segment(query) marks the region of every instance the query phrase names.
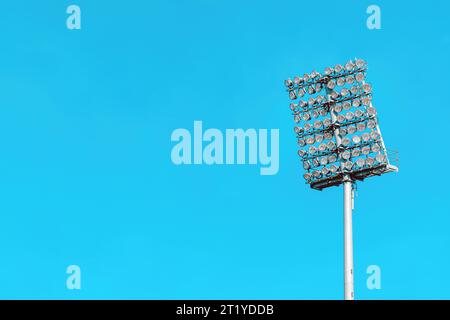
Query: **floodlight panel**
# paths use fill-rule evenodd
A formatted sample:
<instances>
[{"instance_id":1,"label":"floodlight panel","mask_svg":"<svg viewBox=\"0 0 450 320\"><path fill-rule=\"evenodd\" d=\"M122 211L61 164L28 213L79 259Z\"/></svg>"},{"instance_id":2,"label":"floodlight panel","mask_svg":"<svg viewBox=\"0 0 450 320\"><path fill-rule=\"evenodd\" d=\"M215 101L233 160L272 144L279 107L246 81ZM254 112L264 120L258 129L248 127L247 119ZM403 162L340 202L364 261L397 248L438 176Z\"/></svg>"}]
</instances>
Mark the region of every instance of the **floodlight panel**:
<instances>
[{"instance_id":1,"label":"floodlight panel","mask_svg":"<svg viewBox=\"0 0 450 320\"><path fill-rule=\"evenodd\" d=\"M337 180L342 174L357 174L357 177L362 178L375 175L371 168L380 172L384 166L390 166L387 155L377 122L377 111L372 105L372 86L366 82L367 63L360 58L345 64L326 68L323 75L315 71L285 81L289 97L293 101L290 105L296 124L294 131L297 136L299 149L298 154L302 159L306 172L304 176L306 181L313 187L319 183L326 187L329 179L329 185L336 185L342 183Z\"/></svg>"}]
</instances>

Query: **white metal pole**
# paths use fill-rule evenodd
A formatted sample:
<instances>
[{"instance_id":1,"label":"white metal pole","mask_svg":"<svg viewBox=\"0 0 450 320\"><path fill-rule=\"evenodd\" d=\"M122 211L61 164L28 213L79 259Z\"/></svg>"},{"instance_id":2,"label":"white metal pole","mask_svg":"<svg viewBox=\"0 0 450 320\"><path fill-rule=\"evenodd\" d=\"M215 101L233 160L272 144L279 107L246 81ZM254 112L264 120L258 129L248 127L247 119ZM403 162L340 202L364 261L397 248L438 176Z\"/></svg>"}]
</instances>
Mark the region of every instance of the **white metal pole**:
<instances>
[{"instance_id":1,"label":"white metal pole","mask_svg":"<svg viewBox=\"0 0 450 320\"><path fill-rule=\"evenodd\" d=\"M345 176L344 181L344 296L345 300L354 300L354 286L353 263L353 250L352 227L352 203L353 183L350 177Z\"/></svg>"},{"instance_id":2,"label":"white metal pole","mask_svg":"<svg viewBox=\"0 0 450 320\"><path fill-rule=\"evenodd\" d=\"M353 251L352 228L353 188L353 183L351 179L348 175L344 175L344 300L354 300L354 291L353 268ZM339 134L339 129L336 125L334 132L336 143L338 147L341 145L341 138ZM330 110L331 119L333 124L337 124L337 117L333 110ZM326 89L328 96L328 101L332 101L329 96L332 90ZM343 163L341 163L341 168L343 168Z\"/></svg>"}]
</instances>

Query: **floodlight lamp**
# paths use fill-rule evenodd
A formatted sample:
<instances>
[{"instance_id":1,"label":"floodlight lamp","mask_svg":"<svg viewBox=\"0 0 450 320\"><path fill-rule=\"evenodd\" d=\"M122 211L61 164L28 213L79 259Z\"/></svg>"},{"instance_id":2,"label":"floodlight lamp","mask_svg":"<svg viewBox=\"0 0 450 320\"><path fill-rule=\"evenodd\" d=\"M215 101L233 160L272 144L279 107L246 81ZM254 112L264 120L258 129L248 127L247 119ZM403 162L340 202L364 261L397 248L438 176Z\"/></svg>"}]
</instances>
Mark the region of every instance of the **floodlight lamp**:
<instances>
[{"instance_id":1,"label":"floodlight lamp","mask_svg":"<svg viewBox=\"0 0 450 320\"><path fill-rule=\"evenodd\" d=\"M352 71L353 70L355 66L353 62L351 61L350 61L345 65L345 69L348 71Z\"/></svg>"},{"instance_id":2,"label":"floodlight lamp","mask_svg":"<svg viewBox=\"0 0 450 320\"><path fill-rule=\"evenodd\" d=\"M361 68L365 67L366 63L363 59L358 59L357 58L356 63L357 68L361 69Z\"/></svg>"},{"instance_id":3,"label":"floodlight lamp","mask_svg":"<svg viewBox=\"0 0 450 320\"><path fill-rule=\"evenodd\" d=\"M367 121L367 128L372 129L374 129L376 126L376 122L374 120L371 120Z\"/></svg>"},{"instance_id":4,"label":"floodlight lamp","mask_svg":"<svg viewBox=\"0 0 450 320\"><path fill-rule=\"evenodd\" d=\"M347 84L352 85L355 81L355 77L354 77L351 75L346 78L346 82Z\"/></svg>"},{"instance_id":5,"label":"floodlight lamp","mask_svg":"<svg viewBox=\"0 0 450 320\"><path fill-rule=\"evenodd\" d=\"M336 144L332 141L329 141L327 144L328 150L330 150L330 151L335 149L336 148Z\"/></svg>"},{"instance_id":6,"label":"floodlight lamp","mask_svg":"<svg viewBox=\"0 0 450 320\"><path fill-rule=\"evenodd\" d=\"M340 123L344 123L345 121L345 117L341 114L340 113L337 117L337 122Z\"/></svg>"},{"instance_id":7,"label":"floodlight lamp","mask_svg":"<svg viewBox=\"0 0 450 320\"><path fill-rule=\"evenodd\" d=\"M322 95L318 95L316 98L317 103L321 104L325 99Z\"/></svg>"},{"instance_id":8,"label":"floodlight lamp","mask_svg":"<svg viewBox=\"0 0 450 320\"><path fill-rule=\"evenodd\" d=\"M297 93L299 97L303 97L306 93L305 89L301 88L299 89L298 89Z\"/></svg>"},{"instance_id":9,"label":"floodlight lamp","mask_svg":"<svg viewBox=\"0 0 450 320\"><path fill-rule=\"evenodd\" d=\"M301 120L300 116L296 115L295 114L294 121L294 122L299 123Z\"/></svg>"},{"instance_id":10,"label":"floodlight lamp","mask_svg":"<svg viewBox=\"0 0 450 320\"><path fill-rule=\"evenodd\" d=\"M319 134L320 135L316 135L315 137L315 141L318 143L320 143L324 140L324 136Z\"/></svg>"},{"instance_id":11,"label":"floodlight lamp","mask_svg":"<svg viewBox=\"0 0 450 320\"><path fill-rule=\"evenodd\" d=\"M368 133L364 133L362 136L362 140L365 142L369 141L370 139L370 134Z\"/></svg>"},{"instance_id":12,"label":"floodlight lamp","mask_svg":"<svg viewBox=\"0 0 450 320\"><path fill-rule=\"evenodd\" d=\"M338 73L342 72L343 68L343 66L339 64L335 66L334 70L337 74Z\"/></svg>"},{"instance_id":13,"label":"floodlight lamp","mask_svg":"<svg viewBox=\"0 0 450 320\"><path fill-rule=\"evenodd\" d=\"M373 153L377 153L380 152L381 149L380 146L376 143L371 146L371 150Z\"/></svg>"},{"instance_id":14,"label":"floodlight lamp","mask_svg":"<svg viewBox=\"0 0 450 320\"><path fill-rule=\"evenodd\" d=\"M306 145L306 141L303 139L299 139L298 138L297 143L300 147L304 147Z\"/></svg>"},{"instance_id":15,"label":"floodlight lamp","mask_svg":"<svg viewBox=\"0 0 450 320\"><path fill-rule=\"evenodd\" d=\"M308 87L308 92L310 95L315 93L316 91L315 92L315 87L312 85Z\"/></svg>"},{"instance_id":16,"label":"floodlight lamp","mask_svg":"<svg viewBox=\"0 0 450 320\"><path fill-rule=\"evenodd\" d=\"M359 158L358 160L357 158L356 165L361 168L364 167L365 163L365 159L363 158Z\"/></svg>"},{"instance_id":17,"label":"floodlight lamp","mask_svg":"<svg viewBox=\"0 0 450 320\"><path fill-rule=\"evenodd\" d=\"M347 112L345 116L348 121L352 120L354 117L354 116L353 112L349 111L350 112Z\"/></svg>"},{"instance_id":18,"label":"floodlight lamp","mask_svg":"<svg viewBox=\"0 0 450 320\"><path fill-rule=\"evenodd\" d=\"M361 99L362 103L362 105L367 106L369 106L371 101L371 98L369 97L365 97Z\"/></svg>"},{"instance_id":19,"label":"floodlight lamp","mask_svg":"<svg viewBox=\"0 0 450 320\"><path fill-rule=\"evenodd\" d=\"M351 141L348 137L346 137L342 139L341 144L344 146L349 146Z\"/></svg>"},{"instance_id":20,"label":"floodlight lamp","mask_svg":"<svg viewBox=\"0 0 450 320\"><path fill-rule=\"evenodd\" d=\"M385 161L385 156L382 154L380 153L376 155L375 160L379 163L384 163Z\"/></svg>"},{"instance_id":21,"label":"floodlight lamp","mask_svg":"<svg viewBox=\"0 0 450 320\"><path fill-rule=\"evenodd\" d=\"M353 163L354 162L348 161L344 163L344 168L349 171L353 168Z\"/></svg>"},{"instance_id":22,"label":"floodlight lamp","mask_svg":"<svg viewBox=\"0 0 450 320\"><path fill-rule=\"evenodd\" d=\"M335 165L331 165L329 168L329 169L332 173L336 173L338 171L338 167Z\"/></svg>"},{"instance_id":23,"label":"floodlight lamp","mask_svg":"<svg viewBox=\"0 0 450 320\"><path fill-rule=\"evenodd\" d=\"M304 109L306 108L308 104L307 103L306 101L302 100L299 102L299 106Z\"/></svg>"},{"instance_id":24,"label":"floodlight lamp","mask_svg":"<svg viewBox=\"0 0 450 320\"><path fill-rule=\"evenodd\" d=\"M302 119L305 121L307 121L311 119L311 117L309 113L308 112L304 112L302 115Z\"/></svg>"},{"instance_id":25,"label":"floodlight lamp","mask_svg":"<svg viewBox=\"0 0 450 320\"><path fill-rule=\"evenodd\" d=\"M304 170L309 170L311 167L310 163L308 162L310 161L305 160L307 161L303 161L303 166Z\"/></svg>"},{"instance_id":26,"label":"floodlight lamp","mask_svg":"<svg viewBox=\"0 0 450 320\"><path fill-rule=\"evenodd\" d=\"M361 122L357 124L357 131L361 132L365 130L366 128L366 124L363 122Z\"/></svg>"},{"instance_id":27,"label":"floodlight lamp","mask_svg":"<svg viewBox=\"0 0 450 320\"><path fill-rule=\"evenodd\" d=\"M325 74L327 75L331 75L333 73L333 69L329 67L328 66L325 70Z\"/></svg>"},{"instance_id":28,"label":"floodlight lamp","mask_svg":"<svg viewBox=\"0 0 450 320\"><path fill-rule=\"evenodd\" d=\"M364 73L357 73L355 77L357 82L363 82L365 78L365 77Z\"/></svg>"},{"instance_id":29,"label":"floodlight lamp","mask_svg":"<svg viewBox=\"0 0 450 320\"><path fill-rule=\"evenodd\" d=\"M322 126L322 122L320 120L316 120L314 123L314 128L316 129L320 129Z\"/></svg>"},{"instance_id":30,"label":"floodlight lamp","mask_svg":"<svg viewBox=\"0 0 450 320\"><path fill-rule=\"evenodd\" d=\"M290 78L286 80L285 79L284 85L285 83L285 86L289 88L293 86L293 82Z\"/></svg>"},{"instance_id":31,"label":"floodlight lamp","mask_svg":"<svg viewBox=\"0 0 450 320\"><path fill-rule=\"evenodd\" d=\"M349 134L353 134L357 131L357 127L353 125L351 125L347 127L347 131Z\"/></svg>"},{"instance_id":32,"label":"floodlight lamp","mask_svg":"<svg viewBox=\"0 0 450 320\"><path fill-rule=\"evenodd\" d=\"M363 155L367 155L370 154L371 150L369 146L364 146L361 150L361 151Z\"/></svg>"},{"instance_id":33,"label":"floodlight lamp","mask_svg":"<svg viewBox=\"0 0 450 320\"><path fill-rule=\"evenodd\" d=\"M328 111L324 108L323 108L319 110L320 115L322 116L326 116L328 113Z\"/></svg>"},{"instance_id":34,"label":"floodlight lamp","mask_svg":"<svg viewBox=\"0 0 450 320\"><path fill-rule=\"evenodd\" d=\"M364 115L363 111L361 109L357 109L355 112L355 117L360 118Z\"/></svg>"},{"instance_id":35,"label":"floodlight lamp","mask_svg":"<svg viewBox=\"0 0 450 320\"><path fill-rule=\"evenodd\" d=\"M307 132L311 130L312 128L311 124L309 123L305 123L303 127L305 132Z\"/></svg>"},{"instance_id":36,"label":"floodlight lamp","mask_svg":"<svg viewBox=\"0 0 450 320\"><path fill-rule=\"evenodd\" d=\"M318 83L315 85L315 90L316 92L320 92L322 89L322 84Z\"/></svg>"},{"instance_id":37,"label":"floodlight lamp","mask_svg":"<svg viewBox=\"0 0 450 320\"><path fill-rule=\"evenodd\" d=\"M322 143L322 144L319 145L318 150L318 151L323 152L327 149L327 145Z\"/></svg>"},{"instance_id":38,"label":"floodlight lamp","mask_svg":"<svg viewBox=\"0 0 450 320\"><path fill-rule=\"evenodd\" d=\"M360 89L360 87L356 85L354 87L353 85L350 89L350 93L351 91L352 95L357 95L359 93Z\"/></svg>"},{"instance_id":39,"label":"floodlight lamp","mask_svg":"<svg viewBox=\"0 0 450 320\"><path fill-rule=\"evenodd\" d=\"M371 93L372 89L371 85L366 83L364 84L363 84L362 88L365 93Z\"/></svg>"},{"instance_id":40,"label":"floodlight lamp","mask_svg":"<svg viewBox=\"0 0 450 320\"><path fill-rule=\"evenodd\" d=\"M336 113L338 113L342 112L342 104L338 103L334 105L334 108L333 108Z\"/></svg>"},{"instance_id":41,"label":"floodlight lamp","mask_svg":"<svg viewBox=\"0 0 450 320\"><path fill-rule=\"evenodd\" d=\"M351 153L348 151L344 151L341 155L342 159L347 160L351 158Z\"/></svg>"},{"instance_id":42,"label":"floodlight lamp","mask_svg":"<svg viewBox=\"0 0 450 320\"><path fill-rule=\"evenodd\" d=\"M362 102L358 99L354 99L352 102L352 106L355 107L359 107L361 103Z\"/></svg>"},{"instance_id":43,"label":"floodlight lamp","mask_svg":"<svg viewBox=\"0 0 450 320\"><path fill-rule=\"evenodd\" d=\"M329 174L330 170L326 167L323 167L321 172L323 176L324 175L325 176Z\"/></svg>"},{"instance_id":44,"label":"floodlight lamp","mask_svg":"<svg viewBox=\"0 0 450 320\"><path fill-rule=\"evenodd\" d=\"M324 139L329 140L331 140L333 137L333 135L329 132L328 131L324 133ZM324 124L326 120L331 123L331 121L329 119L325 119L324 122Z\"/></svg>"},{"instance_id":45,"label":"floodlight lamp","mask_svg":"<svg viewBox=\"0 0 450 320\"><path fill-rule=\"evenodd\" d=\"M373 116L372 117L376 115L376 109L373 107L368 107L367 109L367 113L369 116Z\"/></svg>"},{"instance_id":46,"label":"floodlight lamp","mask_svg":"<svg viewBox=\"0 0 450 320\"><path fill-rule=\"evenodd\" d=\"M306 151L302 150L298 150L298 154L300 157L304 157L306 155Z\"/></svg>"},{"instance_id":47,"label":"floodlight lamp","mask_svg":"<svg viewBox=\"0 0 450 320\"><path fill-rule=\"evenodd\" d=\"M325 118L323 121L324 128L325 127L327 128L330 127L332 123L330 119L329 118Z\"/></svg>"},{"instance_id":48,"label":"floodlight lamp","mask_svg":"<svg viewBox=\"0 0 450 320\"><path fill-rule=\"evenodd\" d=\"M302 84L303 79L298 76L295 76L294 79L294 84L299 85L301 82Z\"/></svg>"},{"instance_id":49,"label":"floodlight lamp","mask_svg":"<svg viewBox=\"0 0 450 320\"><path fill-rule=\"evenodd\" d=\"M343 137L347 135L347 131L346 128L340 128L339 130L339 134Z\"/></svg>"},{"instance_id":50,"label":"floodlight lamp","mask_svg":"<svg viewBox=\"0 0 450 320\"><path fill-rule=\"evenodd\" d=\"M327 88L331 90L333 90L336 86L336 81L332 80L330 80L327 84Z\"/></svg>"},{"instance_id":51,"label":"floodlight lamp","mask_svg":"<svg viewBox=\"0 0 450 320\"><path fill-rule=\"evenodd\" d=\"M314 105L316 101L315 100L313 97L310 97L308 100L308 105L310 106Z\"/></svg>"},{"instance_id":52,"label":"floodlight lamp","mask_svg":"<svg viewBox=\"0 0 450 320\"><path fill-rule=\"evenodd\" d=\"M295 100L297 97L296 93L294 92L296 91L290 91L289 93L289 97L291 100Z\"/></svg>"},{"instance_id":53,"label":"floodlight lamp","mask_svg":"<svg viewBox=\"0 0 450 320\"><path fill-rule=\"evenodd\" d=\"M343 88L341 91L341 96L345 97L349 95L350 93L348 89L347 88Z\"/></svg>"},{"instance_id":54,"label":"floodlight lamp","mask_svg":"<svg viewBox=\"0 0 450 320\"><path fill-rule=\"evenodd\" d=\"M315 154L317 150L316 147L312 146L308 149L308 153L311 155Z\"/></svg>"},{"instance_id":55,"label":"floodlight lamp","mask_svg":"<svg viewBox=\"0 0 450 320\"><path fill-rule=\"evenodd\" d=\"M326 157L322 157L320 160L320 164L323 166L327 165L328 163L328 158Z\"/></svg>"},{"instance_id":56,"label":"floodlight lamp","mask_svg":"<svg viewBox=\"0 0 450 320\"><path fill-rule=\"evenodd\" d=\"M318 158L314 158L313 160L312 158L312 163L314 167L318 167L320 164L318 160L316 159Z\"/></svg>"},{"instance_id":57,"label":"floodlight lamp","mask_svg":"<svg viewBox=\"0 0 450 320\"><path fill-rule=\"evenodd\" d=\"M375 161L375 159L371 157L367 157L366 162L367 165L369 166L373 166L373 165Z\"/></svg>"},{"instance_id":58,"label":"floodlight lamp","mask_svg":"<svg viewBox=\"0 0 450 320\"><path fill-rule=\"evenodd\" d=\"M360 156L361 154L361 150L358 148L354 148L352 151L352 157L356 157L355 158Z\"/></svg>"},{"instance_id":59,"label":"floodlight lamp","mask_svg":"<svg viewBox=\"0 0 450 320\"><path fill-rule=\"evenodd\" d=\"M297 126L294 127L294 132L297 134L301 133L303 130L301 127Z\"/></svg>"},{"instance_id":60,"label":"floodlight lamp","mask_svg":"<svg viewBox=\"0 0 450 320\"><path fill-rule=\"evenodd\" d=\"M357 135L356 135L352 137L352 142L355 144L359 144L361 141L361 137Z\"/></svg>"},{"instance_id":61,"label":"floodlight lamp","mask_svg":"<svg viewBox=\"0 0 450 320\"><path fill-rule=\"evenodd\" d=\"M336 100L339 96L339 93L336 91L332 91L330 95L332 99Z\"/></svg>"},{"instance_id":62,"label":"floodlight lamp","mask_svg":"<svg viewBox=\"0 0 450 320\"><path fill-rule=\"evenodd\" d=\"M333 163L337 161L337 159L336 155L332 154L334 155L330 155L328 158L328 163Z\"/></svg>"},{"instance_id":63,"label":"floodlight lamp","mask_svg":"<svg viewBox=\"0 0 450 320\"><path fill-rule=\"evenodd\" d=\"M306 181L307 179L307 181L311 180L312 175L309 173L305 173L303 176Z\"/></svg>"},{"instance_id":64,"label":"floodlight lamp","mask_svg":"<svg viewBox=\"0 0 450 320\"><path fill-rule=\"evenodd\" d=\"M310 79L310 75L306 73L307 74L304 74L303 78L304 82L308 82Z\"/></svg>"},{"instance_id":65,"label":"floodlight lamp","mask_svg":"<svg viewBox=\"0 0 450 320\"><path fill-rule=\"evenodd\" d=\"M342 106L344 110L348 110L351 109L351 103L348 101L344 101L346 102L343 102Z\"/></svg>"},{"instance_id":66,"label":"floodlight lamp","mask_svg":"<svg viewBox=\"0 0 450 320\"><path fill-rule=\"evenodd\" d=\"M306 143L310 145L314 144L315 142L315 138L312 136L310 136L306 139Z\"/></svg>"},{"instance_id":67,"label":"floodlight lamp","mask_svg":"<svg viewBox=\"0 0 450 320\"><path fill-rule=\"evenodd\" d=\"M317 170L313 172L313 176L316 178L319 178L321 176L321 172Z\"/></svg>"},{"instance_id":68,"label":"floodlight lamp","mask_svg":"<svg viewBox=\"0 0 450 320\"><path fill-rule=\"evenodd\" d=\"M336 82L337 86L341 86L345 85L345 78L341 77L342 78L338 78Z\"/></svg>"},{"instance_id":69,"label":"floodlight lamp","mask_svg":"<svg viewBox=\"0 0 450 320\"><path fill-rule=\"evenodd\" d=\"M375 140L379 139L379 135L378 132L374 131L372 131L371 130L370 135L373 140Z\"/></svg>"}]
</instances>

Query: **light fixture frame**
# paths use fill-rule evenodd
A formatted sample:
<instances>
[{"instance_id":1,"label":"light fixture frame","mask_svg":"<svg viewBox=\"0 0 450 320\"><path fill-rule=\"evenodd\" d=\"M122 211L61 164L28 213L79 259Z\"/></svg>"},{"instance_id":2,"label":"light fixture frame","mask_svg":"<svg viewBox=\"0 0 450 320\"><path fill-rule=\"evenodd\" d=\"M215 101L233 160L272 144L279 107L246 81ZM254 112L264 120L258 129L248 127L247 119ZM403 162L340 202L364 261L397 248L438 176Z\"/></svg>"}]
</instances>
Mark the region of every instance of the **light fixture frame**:
<instances>
[{"instance_id":1,"label":"light fixture frame","mask_svg":"<svg viewBox=\"0 0 450 320\"><path fill-rule=\"evenodd\" d=\"M309 161L334 154L337 156L337 162L315 167L311 166L307 171L311 174L311 180L314 177L312 173L316 170L320 170L328 165L337 164L340 170L334 174L306 182L314 189L319 190L342 184L345 176L349 176L353 181L362 181L369 177L378 176L390 172L397 172L398 168L390 163L388 153L380 129L377 115L368 115L368 110L373 108L373 87L366 82L367 76L367 65L363 60L363 67L356 67L356 62L354 69L348 70L344 67L340 73L333 72L329 75L322 75L315 71L302 77L298 77L297 83L291 80L291 85L287 85L290 80L284 81L290 95L293 90L295 97L292 101L298 100L306 102L303 107L298 103L292 114L300 120L296 125L300 130L296 133L297 139L306 139L310 136L323 135L327 132L332 132L335 138L327 141L334 141L336 149L311 155L307 150L306 156L300 157L305 161ZM344 162L340 155L347 150L351 151L355 148L371 147L375 143L380 144L380 153L384 154L385 162L370 167L356 168L356 160L352 161L354 165L351 170L344 170ZM342 138L340 134L340 129L349 127L353 125L357 127L359 123L365 123L365 128L370 120L375 121L375 128L370 130L377 132L378 140L361 141L356 147L352 142L347 146L342 145ZM337 114L333 108L338 104L343 105L346 101L351 103L350 109L364 107L364 114L358 118L353 115L352 119L348 121L345 116L349 111L344 113L344 109ZM350 87L358 87L356 95L351 94L344 97L340 96L336 99L331 98L332 91L341 92L348 84L346 79L352 75L355 79ZM310 113L326 110L325 119L320 120L331 119L331 124L327 127L323 126L319 129L315 128L313 118ZM337 90L337 83L332 90L327 86L330 81L336 82L340 78L344 79L344 85ZM299 122L310 123L312 130L305 132ZM314 102L311 106L308 102L312 97L315 101L318 96L322 96L323 101L320 103ZM315 89L319 84L322 90L309 94L308 90L312 85ZM300 98L295 92L302 89L306 93ZM362 102L363 98L369 98L369 105L363 106ZM357 74L363 74L363 79L360 83L356 79ZM361 104L357 107L353 106L353 100L359 100ZM304 121L303 116L306 112L310 114L308 120ZM369 93L362 89L367 85L371 86ZM339 119L343 118L345 123L337 122L339 114ZM325 94L320 93L325 89ZM313 94L319 94L314 98ZM304 78L309 79L304 82Z\"/></svg>"}]
</instances>

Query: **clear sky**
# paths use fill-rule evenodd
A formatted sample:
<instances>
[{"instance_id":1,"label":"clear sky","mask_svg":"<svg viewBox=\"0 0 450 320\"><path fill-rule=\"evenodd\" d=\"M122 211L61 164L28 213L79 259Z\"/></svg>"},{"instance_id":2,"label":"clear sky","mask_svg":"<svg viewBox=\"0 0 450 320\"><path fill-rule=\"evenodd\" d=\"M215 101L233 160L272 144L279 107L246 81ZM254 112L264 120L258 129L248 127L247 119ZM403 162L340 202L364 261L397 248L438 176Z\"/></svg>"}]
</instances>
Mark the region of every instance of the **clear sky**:
<instances>
[{"instance_id":1,"label":"clear sky","mask_svg":"<svg viewBox=\"0 0 450 320\"><path fill-rule=\"evenodd\" d=\"M450 299L450 210L449 173L445 164L450 156L448 144L450 114L448 100L450 61L449 1L237 1L231 0L143 1L25 1L3 1L0 16L1 39L0 128L0 298L231 299L341 299L343 295L343 239L342 188L335 188L321 192L309 189L303 182L286 92L282 84L285 78L360 57L369 62L368 80L374 85L374 99L386 145L398 151L400 172L359 183L354 216L355 294L358 299ZM280 168L277 175L261 176L257 166L175 166L171 160L171 132L178 127L193 130L193 121L202 120L204 128L276 128L280 130ZM82 8L82 30L66 29L66 7L74 3ZM66 266L79 265L82 271L82 290L66 289ZM375 264L382 268L381 290L366 289L366 267ZM372 3L381 7L382 30L368 30L366 8Z\"/></svg>"}]
</instances>

